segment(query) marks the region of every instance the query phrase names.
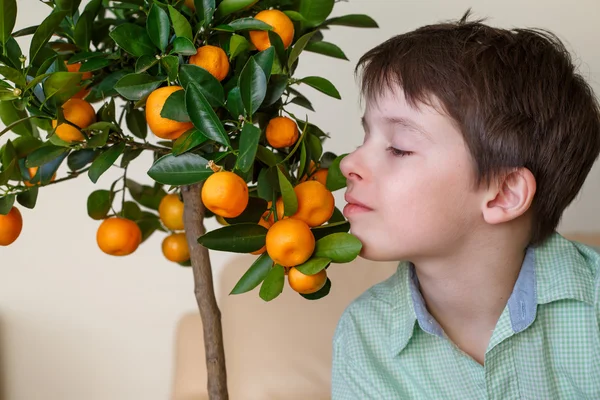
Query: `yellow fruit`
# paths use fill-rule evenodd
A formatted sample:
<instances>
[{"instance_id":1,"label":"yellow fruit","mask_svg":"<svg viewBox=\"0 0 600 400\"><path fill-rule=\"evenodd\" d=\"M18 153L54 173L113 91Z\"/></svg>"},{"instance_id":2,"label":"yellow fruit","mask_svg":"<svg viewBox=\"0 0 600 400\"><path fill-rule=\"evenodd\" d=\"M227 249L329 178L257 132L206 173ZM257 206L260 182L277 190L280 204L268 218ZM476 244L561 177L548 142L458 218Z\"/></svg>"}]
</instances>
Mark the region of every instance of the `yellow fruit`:
<instances>
[{"instance_id":1,"label":"yellow fruit","mask_svg":"<svg viewBox=\"0 0 600 400\"><path fill-rule=\"evenodd\" d=\"M272 223L269 221L268 221L261 217L258 223L260 225L268 229L271 227ZM256 255L258 255L264 253L266 250L266 245L260 249L251 253L251 254Z\"/></svg>"},{"instance_id":2,"label":"yellow fruit","mask_svg":"<svg viewBox=\"0 0 600 400\"><path fill-rule=\"evenodd\" d=\"M227 171L221 171L213 174L206 180L203 186L201 195L202 201L206 208L215 214L227 218L234 218L240 215L244 211L248 204L249 198L247 183L235 173Z\"/></svg>"},{"instance_id":3,"label":"yellow fruit","mask_svg":"<svg viewBox=\"0 0 600 400\"><path fill-rule=\"evenodd\" d=\"M299 135L299 131L296 122L287 117L275 117L269 121L266 130L266 138L269 144L276 149L288 147L294 145L298 139Z\"/></svg>"},{"instance_id":4,"label":"yellow fruit","mask_svg":"<svg viewBox=\"0 0 600 400\"><path fill-rule=\"evenodd\" d=\"M55 132L58 137L64 141L69 142L83 141L84 137L80 130L86 128L90 125L95 122L96 118L95 111L91 104L82 99L72 98L65 102L62 106L63 113L65 120L76 126L70 125L66 123L62 123L57 126L57 120L52 120L52 127L56 128Z\"/></svg>"},{"instance_id":5,"label":"yellow fruit","mask_svg":"<svg viewBox=\"0 0 600 400\"><path fill-rule=\"evenodd\" d=\"M312 275L306 275L301 272L296 268L291 268L288 272L288 282L291 288L295 291L302 294L309 294L314 293L320 290L325 284L327 280L327 274L325 268L316 274Z\"/></svg>"},{"instance_id":6,"label":"yellow fruit","mask_svg":"<svg viewBox=\"0 0 600 400\"><path fill-rule=\"evenodd\" d=\"M184 230L184 225L183 217L184 211L184 203L180 200L178 194L172 193L162 197L158 210L160 219L165 227L171 230Z\"/></svg>"},{"instance_id":7,"label":"yellow fruit","mask_svg":"<svg viewBox=\"0 0 600 400\"><path fill-rule=\"evenodd\" d=\"M128 219L116 217L111 217L103 221L99 227L96 236L97 244L104 253L115 256L123 256L131 254L137 249L141 242L142 238L142 233L138 225L133 221Z\"/></svg>"},{"instance_id":8,"label":"yellow fruit","mask_svg":"<svg viewBox=\"0 0 600 400\"><path fill-rule=\"evenodd\" d=\"M292 43L294 36L294 27L293 23L287 15L278 10L265 10L258 13L254 18L270 25L273 27L273 31L280 36L286 50ZM254 46L260 51L264 51L271 46L267 31L250 31L249 33L250 39Z\"/></svg>"},{"instance_id":9,"label":"yellow fruit","mask_svg":"<svg viewBox=\"0 0 600 400\"><path fill-rule=\"evenodd\" d=\"M23 224L22 216L20 212L16 207L12 207L8 214L4 215L0 214L0 246L7 246L15 242L20 235L22 230Z\"/></svg>"},{"instance_id":10,"label":"yellow fruit","mask_svg":"<svg viewBox=\"0 0 600 400\"><path fill-rule=\"evenodd\" d=\"M28 167L29 179L30 180L25 180L24 183L26 186L31 187L37 185L39 185L39 182L34 183L36 184L30 182L31 179L34 178L38 170L38 167L30 167L29 169ZM51 179L51 182L55 180L56 176L56 173L54 173ZM40 180L39 178L38 181Z\"/></svg>"},{"instance_id":11,"label":"yellow fruit","mask_svg":"<svg viewBox=\"0 0 600 400\"><path fill-rule=\"evenodd\" d=\"M149 95L146 101L146 120L152 132L158 137L168 140L175 140L185 132L193 127L192 122L181 122L161 117L161 112L168 97L173 93L184 89L179 86L167 86L155 90Z\"/></svg>"},{"instance_id":12,"label":"yellow fruit","mask_svg":"<svg viewBox=\"0 0 600 400\"><path fill-rule=\"evenodd\" d=\"M274 262L285 267L300 265L310 258L314 250L315 244L315 239L308 225L301 220L288 218L277 222L270 227L266 237L266 248L269 255Z\"/></svg>"},{"instance_id":13,"label":"yellow fruit","mask_svg":"<svg viewBox=\"0 0 600 400\"><path fill-rule=\"evenodd\" d=\"M163 240L162 245L162 251L165 257L170 261L180 263L186 261L190 259L190 255L189 248L185 234L186 233L175 233L168 236Z\"/></svg>"},{"instance_id":14,"label":"yellow fruit","mask_svg":"<svg viewBox=\"0 0 600 400\"><path fill-rule=\"evenodd\" d=\"M197 49L197 53L191 56L188 63L196 65L206 70L218 80L221 81L227 76L230 68L228 57L224 50L219 47L210 45L206 45Z\"/></svg>"},{"instance_id":15,"label":"yellow fruit","mask_svg":"<svg viewBox=\"0 0 600 400\"><path fill-rule=\"evenodd\" d=\"M335 200L333 194L321 183L315 180L309 180L299 184L294 189L298 202L298 208L295 214L289 217L301 220L311 227L320 226L331 218L333 214L335 205Z\"/></svg>"}]
</instances>

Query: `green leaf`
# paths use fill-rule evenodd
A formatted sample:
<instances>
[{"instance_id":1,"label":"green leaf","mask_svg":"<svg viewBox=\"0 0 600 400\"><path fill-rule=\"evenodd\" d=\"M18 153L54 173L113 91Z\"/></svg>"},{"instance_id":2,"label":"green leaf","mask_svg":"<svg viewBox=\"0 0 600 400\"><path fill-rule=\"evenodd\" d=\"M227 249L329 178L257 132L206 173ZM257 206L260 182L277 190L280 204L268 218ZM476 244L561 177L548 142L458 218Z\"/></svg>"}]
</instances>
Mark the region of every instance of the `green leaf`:
<instances>
[{"instance_id":1,"label":"green leaf","mask_svg":"<svg viewBox=\"0 0 600 400\"><path fill-rule=\"evenodd\" d=\"M141 73L146 71L158 63L159 61L156 57L148 55L144 55L140 57L136 60L135 67L135 72L137 73Z\"/></svg>"},{"instance_id":2,"label":"green leaf","mask_svg":"<svg viewBox=\"0 0 600 400\"><path fill-rule=\"evenodd\" d=\"M17 158L17 153L12 141L8 140L4 146L0 149L1 159L2 166L3 165L8 165L9 163Z\"/></svg>"},{"instance_id":3,"label":"green leaf","mask_svg":"<svg viewBox=\"0 0 600 400\"><path fill-rule=\"evenodd\" d=\"M229 111L234 119L238 119L241 116L246 116L240 92L240 88L236 86L229 92L227 100L226 106Z\"/></svg>"},{"instance_id":4,"label":"green leaf","mask_svg":"<svg viewBox=\"0 0 600 400\"><path fill-rule=\"evenodd\" d=\"M0 75L19 86L22 87L26 86L26 80L22 72L17 70L17 69L6 66L0 66Z\"/></svg>"},{"instance_id":5,"label":"green leaf","mask_svg":"<svg viewBox=\"0 0 600 400\"><path fill-rule=\"evenodd\" d=\"M104 99L118 94L114 88L115 84L124 76L128 74L128 70L118 70L108 75L97 85L93 86L91 91L86 98L86 101L92 102L95 101L100 101Z\"/></svg>"},{"instance_id":6,"label":"green leaf","mask_svg":"<svg viewBox=\"0 0 600 400\"><path fill-rule=\"evenodd\" d=\"M297 96L299 97L294 97L290 102L298 105L308 109L308 110L315 111L311 103L306 97L302 96Z\"/></svg>"},{"instance_id":7,"label":"green leaf","mask_svg":"<svg viewBox=\"0 0 600 400\"><path fill-rule=\"evenodd\" d=\"M281 191L284 205L284 216L291 216L297 212L298 204L297 197L294 190L292 185L278 167L277 169L280 191Z\"/></svg>"},{"instance_id":8,"label":"green leaf","mask_svg":"<svg viewBox=\"0 0 600 400\"><path fill-rule=\"evenodd\" d=\"M160 115L162 118L166 118L177 121L182 122L189 122L190 120L189 116L185 108L185 92L182 90L178 90L169 95L161 111Z\"/></svg>"},{"instance_id":9,"label":"green leaf","mask_svg":"<svg viewBox=\"0 0 600 400\"><path fill-rule=\"evenodd\" d=\"M17 42L13 37L9 37L7 41L3 47L0 42L0 48L2 48L2 53L0 53L0 60L7 65L20 69L21 67L21 63L19 57L23 54Z\"/></svg>"},{"instance_id":10,"label":"green leaf","mask_svg":"<svg viewBox=\"0 0 600 400\"><path fill-rule=\"evenodd\" d=\"M327 20L322 24L323 26L330 25L340 25L361 28L378 28L378 24L370 17L366 15L362 14L351 14L346 16L335 17Z\"/></svg>"},{"instance_id":11,"label":"green leaf","mask_svg":"<svg viewBox=\"0 0 600 400\"><path fill-rule=\"evenodd\" d=\"M264 101L263 100L262 106L267 107L272 105L280 99L288 85L288 76L284 74L280 74L276 75L272 75L271 78Z\"/></svg>"},{"instance_id":12,"label":"green leaf","mask_svg":"<svg viewBox=\"0 0 600 400\"><path fill-rule=\"evenodd\" d=\"M194 4L196 9L196 14L201 22L203 20L203 25L206 27L212 23L212 19L215 11L215 0L194 0Z\"/></svg>"},{"instance_id":13,"label":"green leaf","mask_svg":"<svg viewBox=\"0 0 600 400\"><path fill-rule=\"evenodd\" d=\"M340 59L348 60L347 56L344 53L338 46L332 43L323 41L313 42L307 44L304 50L308 51Z\"/></svg>"},{"instance_id":14,"label":"green leaf","mask_svg":"<svg viewBox=\"0 0 600 400\"><path fill-rule=\"evenodd\" d=\"M32 125L30 120L23 120L29 116L25 110L16 109L14 101L0 101L0 118L5 126L10 126L18 121L22 120L23 122L15 125L11 128L12 132L22 136L36 136L38 130Z\"/></svg>"},{"instance_id":15,"label":"green leaf","mask_svg":"<svg viewBox=\"0 0 600 400\"><path fill-rule=\"evenodd\" d=\"M94 17L90 11L84 11L79 18L75 26L74 33L74 39L77 46L85 51L89 51L89 45L93 34L92 30Z\"/></svg>"},{"instance_id":16,"label":"green leaf","mask_svg":"<svg viewBox=\"0 0 600 400\"><path fill-rule=\"evenodd\" d=\"M152 42L157 47L164 53L169 41L170 25L169 17L167 13L155 3L152 5L147 17L146 26L146 31Z\"/></svg>"},{"instance_id":17,"label":"green leaf","mask_svg":"<svg viewBox=\"0 0 600 400\"><path fill-rule=\"evenodd\" d=\"M56 5L58 9L62 10L67 11L69 16L72 16L77 10L81 2L81 0L54 0Z\"/></svg>"},{"instance_id":18,"label":"green leaf","mask_svg":"<svg viewBox=\"0 0 600 400\"><path fill-rule=\"evenodd\" d=\"M21 158L25 157L33 151L43 145L43 142L39 139L33 137L27 136L23 136L17 138L12 141L16 152L16 157Z\"/></svg>"},{"instance_id":19,"label":"green leaf","mask_svg":"<svg viewBox=\"0 0 600 400\"><path fill-rule=\"evenodd\" d=\"M4 46L11 37L12 31L15 25L17 12L17 5L16 0L0 0L0 9L2 12L0 18L0 45Z\"/></svg>"},{"instance_id":20,"label":"green leaf","mask_svg":"<svg viewBox=\"0 0 600 400\"><path fill-rule=\"evenodd\" d=\"M189 56L197 54L197 50L192 42L188 38L184 37L176 37L173 43L173 48L172 53Z\"/></svg>"},{"instance_id":21,"label":"green leaf","mask_svg":"<svg viewBox=\"0 0 600 400\"><path fill-rule=\"evenodd\" d=\"M322 270L330 264L332 260L328 258L318 257L312 257L307 261L300 265L296 266L296 269L306 275L312 275L316 274Z\"/></svg>"},{"instance_id":22,"label":"green leaf","mask_svg":"<svg viewBox=\"0 0 600 400\"><path fill-rule=\"evenodd\" d=\"M300 2L299 13L308 21L306 26L316 26L322 23L330 14L333 8L334 4L334 0L302 0Z\"/></svg>"},{"instance_id":23,"label":"green leaf","mask_svg":"<svg viewBox=\"0 0 600 400\"><path fill-rule=\"evenodd\" d=\"M266 235L268 230L262 226L255 223L243 223L241 224L231 225L211 231L198 238L198 243L209 249L238 253L249 253L261 249L265 244Z\"/></svg>"},{"instance_id":24,"label":"green leaf","mask_svg":"<svg viewBox=\"0 0 600 400\"><path fill-rule=\"evenodd\" d=\"M124 76L116 83L115 90L126 99L136 101L142 99L160 86L163 80L144 73L142 74L137 74L133 73Z\"/></svg>"},{"instance_id":25,"label":"green leaf","mask_svg":"<svg viewBox=\"0 0 600 400\"><path fill-rule=\"evenodd\" d=\"M173 7L169 4L168 8L171 19L175 33L176 37L182 37L187 39L191 42L193 40L192 29L190 24L186 17L185 17L180 13Z\"/></svg>"},{"instance_id":26,"label":"green leaf","mask_svg":"<svg viewBox=\"0 0 600 400\"><path fill-rule=\"evenodd\" d=\"M55 99L56 104L61 104L78 91L80 90L79 82L81 78L80 74L59 71L51 74L43 83L43 90L47 100L53 98Z\"/></svg>"},{"instance_id":27,"label":"green leaf","mask_svg":"<svg viewBox=\"0 0 600 400\"><path fill-rule=\"evenodd\" d=\"M144 150L139 148L134 150L130 148L128 148L124 151L122 159L121 160L121 165L120 163L121 168L125 168L134 160L141 155Z\"/></svg>"},{"instance_id":28,"label":"green leaf","mask_svg":"<svg viewBox=\"0 0 600 400\"><path fill-rule=\"evenodd\" d=\"M112 147L100 154L94 161L90 167L88 171L88 175L90 179L93 183L97 182L101 175L109 169L123 152L125 148L125 143L121 142L112 146Z\"/></svg>"},{"instance_id":29,"label":"green leaf","mask_svg":"<svg viewBox=\"0 0 600 400\"><path fill-rule=\"evenodd\" d=\"M334 191L344 188L347 184L345 176L342 173L340 167L340 161L348 154L342 154L336 158L328 169L326 184L327 189L333 192Z\"/></svg>"},{"instance_id":30,"label":"green leaf","mask_svg":"<svg viewBox=\"0 0 600 400\"><path fill-rule=\"evenodd\" d=\"M310 151L311 155L314 159L319 159L321 156L323 151L322 144L322 143L319 138L312 134L307 134L306 137L306 142Z\"/></svg>"},{"instance_id":31,"label":"green leaf","mask_svg":"<svg viewBox=\"0 0 600 400\"><path fill-rule=\"evenodd\" d=\"M126 184L133 199L141 205L145 207L157 210L162 199L166 194L165 190L159 185L151 186L141 185L131 179L127 179Z\"/></svg>"},{"instance_id":32,"label":"green leaf","mask_svg":"<svg viewBox=\"0 0 600 400\"><path fill-rule=\"evenodd\" d=\"M291 20L301 22L308 22L299 12L291 10L286 10L284 11L283 11Z\"/></svg>"},{"instance_id":33,"label":"green leaf","mask_svg":"<svg viewBox=\"0 0 600 400\"><path fill-rule=\"evenodd\" d=\"M257 158L268 166L271 167L275 166L277 164L277 160L273 153L265 147L260 145L259 144L257 151Z\"/></svg>"},{"instance_id":34,"label":"green leaf","mask_svg":"<svg viewBox=\"0 0 600 400\"><path fill-rule=\"evenodd\" d=\"M244 36L234 34L231 36L229 45L230 59L235 58L239 54L249 48L249 43Z\"/></svg>"},{"instance_id":35,"label":"green leaf","mask_svg":"<svg viewBox=\"0 0 600 400\"><path fill-rule=\"evenodd\" d=\"M331 282L329 278L327 278L327 280L324 286L318 291L314 293L308 294L299 294L303 297L308 300L317 300L326 296L329 294L331 287Z\"/></svg>"},{"instance_id":36,"label":"green leaf","mask_svg":"<svg viewBox=\"0 0 600 400\"><path fill-rule=\"evenodd\" d=\"M220 82L211 74L206 70L193 64L186 64L181 66L179 74L180 81L182 85L186 90L190 83L194 83L197 84L198 88L202 93L212 107L217 107L224 104L224 91Z\"/></svg>"},{"instance_id":37,"label":"green leaf","mask_svg":"<svg viewBox=\"0 0 600 400\"><path fill-rule=\"evenodd\" d=\"M240 294L248 292L256 288L266 277L273 266L273 260L269 257L267 251L257 258L247 271L243 275L232 290L230 294Z\"/></svg>"},{"instance_id":38,"label":"green leaf","mask_svg":"<svg viewBox=\"0 0 600 400\"><path fill-rule=\"evenodd\" d=\"M75 171L83 168L89 164L93 161L96 155L95 151L91 149L82 149L69 154L67 161L67 165L71 171Z\"/></svg>"},{"instance_id":39,"label":"green leaf","mask_svg":"<svg viewBox=\"0 0 600 400\"><path fill-rule=\"evenodd\" d=\"M105 146L108 140L109 130L110 129L105 129L101 131L101 132L94 135L89 139L87 143L87 147L93 149Z\"/></svg>"},{"instance_id":40,"label":"green leaf","mask_svg":"<svg viewBox=\"0 0 600 400\"><path fill-rule=\"evenodd\" d=\"M249 123L245 123L242 129L240 141L239 154L237 161L236 167L245 173L252 167L256 154L257 148L261 134L261 129Z\"/></svg>"},{"instance_id":41,"label":"green leaf","mask_svg":"<svg viewBox=\"0 0 600 400\"><path fill-rule=\"evenodd\" d=\"M276 53L281 64L282 65L287 65L287 54L285 49L281 38L278 33L272 31L268 32L269 39L271 46L275 48Z\"/></svg>"},{"instance_id":42,"label":"green leaf","mask_svg":"<svg viewBox=\"0 0 600 400\"><path fill-rule=\"evenodd\" d=\"M123 208L120 213L120 215L124 218L126 218L135 221L141 218L142 218L142 212L140 208L137 203L130 201L128 201L123 204Z\"/></svg>"},{"instance_id":43,"label":"green leaf","mask_svg":"<svg viewBox=\"0 0 600 400\"><path fill-rule=\"evenodd\" d=\"M292 66L296 61L299 57L301 53L304 49L313 35L314 35L315 31L306 34L299 38L294 46L291 51L288 61L288 68L292 68Z\"/></svg>"},{"instance_id":44,"label":"green leaf","mask_svg":"<svg viewBox=\"0 0 600 400\"><path fill-rule=\"evenodd\" d=\"M7 195L9 196L0 197L0 215L5 215L9 213L12 208L14 204L15 199L15 195Z\"/></svg>"},{"instance_id":45,"label":"green leaf","mask_svg":"<svg viewBox=\"0 0 600 400\"><path fill-rule=\"evenodd\" d=\"M179 70L179 58L176 56L171 55L161 58L161 63L167 72L169 81L175 81L177 78Z\"/></svg>"},{"instance_id":46,"label":"green leaf","mask_svg":"<svg viewBox=\"0 0 600 400\"><path fill-rule=\"evenodd\" d=\"M260 289L259 294L260 298L266 301L270 301L274 299L279 296L282 292L284 287L285 279L285 271L283 266L276 264L269 272L263 282Z\"/></svg>"},{"instance_id":47,"label":"green leaf","mask_svg":"<svg viewBox=\"0 0 600 400\"><path fill-rule=\"evenodd\" d=\"M241 18L233 21L224 26L228 27L234 31L253 30L257 30L268 31L273 29L272 26L264 22L251 17L247 17L245 18Z\"/></svg>"},{"instance_id":48,"label":"green leaf","mask_svg":"<svg viewBox=\"0 0 600 400\"><path fill-rule=\"evenodd\" d=\"M226 146L230 146L229 139L226 131L219 118L214 111L209 102L202 92L198 84L194 83L190 83L186 90L186 108L192 122L196 128L204 134L208 138Z\"/></svg>"},{"instance_id":49,"label":"green leaf","mask_svg":"<svg viewBox=\"0 0 600 400\"><path fill-rule=\"evenodd\" d=\"M109 35L115 42L118 46L128 53L134 56L139 57L143 55L152 55L156 54L156 48L144 28L138 25L130 23L125 23L117 26L115 29L111 31Z\"/></svg>"},{"instance_id":50,"label":"green leaf","mask_svg":"<svg viewBox=\"0 0 600 400\"><path fill-rule=\"evenodd\" d=\"M96 71L104 68L112 64L113 64L114 60L106 58L94 58L87 61L82 64L79 72L83 73L84 72L92 71Z\"/></svg>"},{"instance_id":51,"label":"green leaf","mask_svg":"<svg viewBox=\"0 0 600 400\"><path fill-rule=\"evenodd\" d=\"M194 128L186 132L176 139L173 145L172 152L173 156L178 156L191 150L200 145L204 143L209 140L200 131Z\"/></svg>"},{"instance_id":52,"label":"green leaf","mask_svg":"<svg viewBox=\"0 0 600 400\"><path fill-rule=\"evenodd\" d=\"M136 222L140 228L142 232L142 243L148 239L156 230L164 231L158 217L150 213L144 211L142 214L142 218L137 221Z\"/></svg>"},{"instance_id":53,"label":"green leaf","mask_svg":"<svg viewBox=\"0 0 600 400\"><path fill-rule=\"evenodd\" d=\"M258 223L258 222L263 214L267 209L267 201L263 199L258 197L250 196L249 199L248 204L244 210L239 216L232 218L224 218L226 222L230 224L230 225L242 223Z\"/></svg>"},{"instance_id":54,"label":"green leaf","mask_svg":"<svg viewBox=\"0 0 600 400\"><path fill-rule=\"evenodd\" d=\"M241 72L239 83L241 97L247 114L251 116L257 111L264 99L266 94L267 83L265 75L262 69L254 59L250 58Z\"/></svg>"},{"instance_id":55,"label":"green leaf","mask_svg":"<svg viewBox=\"0 0 600 400\"><path fill-rule=\"evenodd\" d=\"M49 183L63 161L67 157L69 150L68 151L59 155L59 156L52 160L40 166L36 175L35 183L41 183L41 185L45 185Z\"/></svg>"},{"instance_id":56,"label":"green leaf","mask_svg":"<svg viewBox=\"0 0 600 400\"><path fill-rule=\"evenodd\" d=\"M52 161L69 152L69 149L67 148L51 145L45 145L32 152L26 159L26 167L30 168L33 167L38 167L42 165Z\"/></svg>"},{"instance_id":57,"label":"green leaf","mask_svg":"<svg viewBox=\"0 0 600 400\"><path fill-rule=\"evenodd\" d=\"M141 139L145 139L147 135L147 124L145 118L145 114L142 110L138 109L132 109L127 112L125 118L127 127L131 132L135 136Z\"/></svg>"},{"instance_id":58,"label":"green leaf","mask_svg":"<svg viewBox=\"0 0 600 400\"><path fill-rule=\"evenodd\" d=\"M87 202L87 212L90 217L95 220L101 220L105 218L109 214L110 210L112 204L113 196L110 191L106 190L96 190L91 193L88 197Z\"/></svg>"},{"instance_id":59,"label":"green leaf","mask_svg":"<svg viewBox=\"0 0 600 400\"><path fill-rule=\"evenodd\" d=\"M31 209L35 207L37 201L39 190L39 186L33 186L26 191L19 193L16 198L19 203L24 207Z\"/></svg>"},{"instance_id":60,"label":"green leaf","mask_svg":"<svg viewBox=\"0 0 600 400\"><path fill-rule=\"evenodd\" d=\"M256 3L258 0L223 0L217 8L216 12L219 17L223 17L235 12L242 10Z\"/></svg>"},{"instance_id":61,"label":"green leaf","mask_svg":"<svg viewBox=\"0 0 600 400\"><path fill-rule=\"evenodd\" d=\"M60 24L68 13L65 11L53 11L40 25L33 36L31 42L29 59L30 63L34 63L39 52L43 48L50 38L56 31Z\"/></svg>"},{"instance_id":62,"label":"green leaf","mask_svg":"<svg viewBox=\"0 0 600 400\"><path fill-rule=\"evenodd\" d=\"M206 180L213 172L208 166L208 162L205 158L193 153L185 153L178 156L168 154L156 160L148 171L148 175L157 182L169 185L188 185Z\"/></svg>"},{"instance_id":63,"label":"green leaf","mask_svg":"<svg viewBox=\"0 0 600 400\"><path fill-rule=\"evenodd\" d=\"M264 73L267 81L269 80L273 66L275 54L275 51L273 47L270 47L256 54L252 57L256 62L260 66Z\"/></svg>"},{"instance_id":64,"label":"green leaf","mask_svg":"<svg viewBox=\"0 0 600 400\"><path fill-rule=\"evenodd\" d=\"M316 76L309 76L311 77L306 77L299 80L299 81L308 85L318 90L323 93L335 98L342 99L339 93L333 84L328 80L324 78Z\"/></svg>"},{"instance_id":65,"label":"green leaf","mask_svg":"<svg viewBox=\"0 0 600 400\"><path fill-rule=\"evenodd\" d=\"M346 263L355 259L359 254L362 248L362 244L358 238L349 233L333 233L316 241L313 257L322 257L331 259L335 263Z\"/></svg>"},{"instance_id":66,"label":"green leaf","mask_svg":"<svg viewBox=\"0 0 600 400\"><path fill-rule=\"evenodd\" d=\"M344 220L337 222L332 222L333 217L328 224L322 225L317 227L311 228L312 233L316 241L328 235L335 233L345 233L350 230L350 226L349 222ZM344 218L342 213L342 219ZM336 209L334 210L340 211Z\"/></svg>"}]
</instances>

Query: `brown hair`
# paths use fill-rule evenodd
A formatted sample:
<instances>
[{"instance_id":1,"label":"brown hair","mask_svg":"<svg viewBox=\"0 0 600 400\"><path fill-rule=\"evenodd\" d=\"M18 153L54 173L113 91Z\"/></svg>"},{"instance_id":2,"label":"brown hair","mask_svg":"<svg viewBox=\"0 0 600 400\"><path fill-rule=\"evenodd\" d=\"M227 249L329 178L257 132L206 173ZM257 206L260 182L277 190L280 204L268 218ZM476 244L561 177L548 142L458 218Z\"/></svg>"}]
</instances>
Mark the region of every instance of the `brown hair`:
<instances>
[{"instance_id":1,"label":"brown hair","mask_svg":"<svg viewBox=\"0 0 600 400\"><path fill-rule=\"evenodd\" d=\"M361 71L361 93L367 99L376 101L383 89L401 87L409 104L415 108L420 103L435 107L434 98L443 106L443 112L452 118L462 133L472 156L477 186L486 183L515 168L526 167L535 175L537 190L532 206L533 220L531 243L538 244L554 232L565 209L577 195L600 151L600 107L592 89L576 71L568 51L556 35L541 29L499 29L482 24L483 20L469 21L470 8L459 21L424 26L413 31L393 37L364 54L358 62L356 72Z\"/></svg>"}]
</instances>

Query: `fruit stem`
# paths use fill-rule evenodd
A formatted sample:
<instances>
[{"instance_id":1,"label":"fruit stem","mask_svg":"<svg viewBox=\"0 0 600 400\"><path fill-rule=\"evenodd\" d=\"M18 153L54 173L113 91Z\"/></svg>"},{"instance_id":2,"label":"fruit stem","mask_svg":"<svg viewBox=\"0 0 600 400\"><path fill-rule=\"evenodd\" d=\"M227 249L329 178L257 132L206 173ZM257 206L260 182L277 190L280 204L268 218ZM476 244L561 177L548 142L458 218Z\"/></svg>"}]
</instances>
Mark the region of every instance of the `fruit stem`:
<instances>
[{"instance_id":1,"label":"fruit stem","mask_svg":"<svg viewBox=\"0 0 600 400\"><path fill-rule=\"evenodd\" d=\"M208 163L207 167L211 169L214 173L219 172L223 170L224 168L218 165L212 160L211 159Z\"/></svg>"}]
</instances>

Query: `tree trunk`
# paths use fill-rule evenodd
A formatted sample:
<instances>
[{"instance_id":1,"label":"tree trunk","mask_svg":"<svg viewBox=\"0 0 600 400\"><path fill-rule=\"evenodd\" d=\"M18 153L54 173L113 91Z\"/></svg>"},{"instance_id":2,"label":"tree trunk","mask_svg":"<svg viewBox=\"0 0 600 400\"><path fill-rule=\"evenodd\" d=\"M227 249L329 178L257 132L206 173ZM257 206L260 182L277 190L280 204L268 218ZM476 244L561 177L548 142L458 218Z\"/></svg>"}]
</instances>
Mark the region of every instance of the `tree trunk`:
<instances>
[{"instance_id":1,"label":"tree trunk","mask_svg":"<svg viewBox=\"0 0 600 400\"><path fill-rule=\"evenodd\" d=\"M184 222L187 241L189 246L194 279L194 291L202 322L203 328L208 382L207 387L210 400L228 400L226 368L221 320L221 314L217 304L214 292L212 272L208 249L202 246L197 242L197 238L205 233L204 220L205 210L201 200L201 183L182 187L182 195L184 203Z\"/></svg>"}]
</instances>

